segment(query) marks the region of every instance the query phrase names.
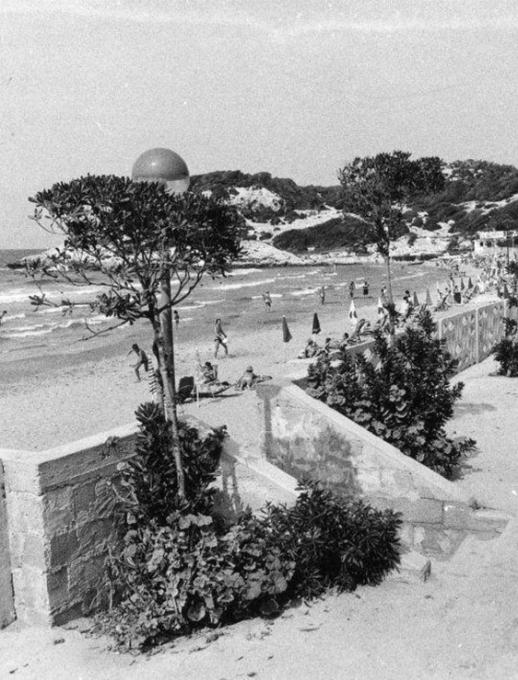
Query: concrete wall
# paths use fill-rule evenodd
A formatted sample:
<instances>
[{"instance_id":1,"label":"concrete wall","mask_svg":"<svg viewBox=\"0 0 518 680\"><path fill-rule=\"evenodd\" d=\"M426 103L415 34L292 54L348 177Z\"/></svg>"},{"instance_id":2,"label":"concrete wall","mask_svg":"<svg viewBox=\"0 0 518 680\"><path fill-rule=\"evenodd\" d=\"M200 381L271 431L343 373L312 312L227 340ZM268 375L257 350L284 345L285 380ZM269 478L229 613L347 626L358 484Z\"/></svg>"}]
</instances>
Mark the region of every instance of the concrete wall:
<instances>
[{"instance_id":1,"label":"concrete wall","mask_svg":"<svg viewBox=\"0 0 518 680\"><path fill-rule=\"evenodd\" d=\"M503 300L486 305L462 311L451 311L438 320L438 336L445 339L446 348L454 358L459 361L458 372L474 364L484 360L490 354L493 347L504 336L504 329L503 318L506 314L506 306Z\"/></svg>"},{"instance_id":2,"label":"concrete wall","mask_svg":"<svg viewBox=\"0 0 518 680\"><path fill-rule=\"evenodd\" d=\"M508 519L506 515L492 510L474 511L470 506L470 501L455 485L403 454L398 450L324 404L310 397L300 388L292 383L282 386L265 384L257 388L261 401L261 418L263 425L262 447L266 459L297 479L308 478L318 480L338 494L353 498L364 497L377 507L394 509L403 513L404 524L402 538L407 547L423 554L444 558L450 556L468 533L475 533L484 538L494 537L502 531Z\"/></svg>"},{"instance_id":3,"label":"concrete wall","mask_svg":"<svg viewBox=\"0 0 518 680\"><path fill-rule=\"evenodd\" d=\"M12 584L11 577L11 570L6 507L5 496L4 476L3 467L0 460L0 628L4 627L14 620L14 605Z\"/></svg>"},{"instance_id":4,"label":"concrete wall","mask_svg":"<svg viewBox=\"0 0 518 680\"><path fill-rule=\"evenodd\" d=\"M43 452L14 451L0 450L5 472L10 552L16 614L18 619L33 624L60 624L83 614L96 606L108 548L116 545L114 530L113 495L108 485L117 483L118 476L117 465L134 455L135 425L129 425ZM296 498L294 481L266 461L246 462L239 457L239 445L227 439L221 467L219 500L221 510L227 514L239 511L248 506L257 509L268 500L290 503ZM2 577L6 577L10 588L10 571L6 565L0 574L0 594L4 593ZM7 526L2 520L2 506L0 502L0 531ZM204 430L208 426L196 420L195 425ZM0 555L0 560L9 558L5 549ZM12 599L7 601L7 613L12 606Z\"/></svg>"}]
</instances>

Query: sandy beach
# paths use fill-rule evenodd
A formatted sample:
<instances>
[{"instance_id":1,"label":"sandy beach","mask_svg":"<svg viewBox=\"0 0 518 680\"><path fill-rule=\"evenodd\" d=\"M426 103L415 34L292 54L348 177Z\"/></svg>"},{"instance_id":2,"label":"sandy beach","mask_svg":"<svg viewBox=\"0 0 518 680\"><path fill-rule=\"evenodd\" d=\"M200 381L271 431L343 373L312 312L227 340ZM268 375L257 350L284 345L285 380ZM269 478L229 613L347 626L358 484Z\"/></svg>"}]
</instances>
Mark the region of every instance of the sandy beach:
<instances>
[{"instance_id":1,"label":"sandy beach","mask_svg":"<svg viewBox=\"0 0 518 680\"><path fill-rule=\"evenodd\" d=\"M128 356L128 339L124 344L114 335L108 338L95 338L83 348L80 359L73 353L47 354L44 363L40 360L13 359L2 364L3 389L0 395L0 408L2 415L0 426L1 447L31 450L41 450L132 422L135 410L139 404L151 398L147 380L137 381L131 365L137 361L135 355ZM246 367L251 365L256 373L277 378L293 369L292 364L310 336L313 312L318 311L321 328L318 341L322 346L326 337L341 338L344 332L353 332L348 316L349 304L335 300L320 306L313 300L309 301L307 314L295 316L289 325L293 339L286 345L282 342L281 317L274 303L272 311L262 313L262 321L247 332L241 327L237 333L230 325L224 327L228 335L229 356L225 357L220 350L217 361L219 380L235 383ZM183 340L183 330L181 324L177 332L175 353L177 377L194 374L198 353L202 361L213 360L213 335L209 332L197 342ZM360 295L356 301L359 316L375 322L377 298L371 297L364 301ZM150 343L149 331L143 324L132 340L147 348ZM487 300L492 296L479 296L471 305ZM448 313L467 306L452 306ZM224 418L225 408L220 405L218 410ZM200 414L209 407L203 402ZM422 287L418 292L423 297Z\"/></svg>"}]
</instances>

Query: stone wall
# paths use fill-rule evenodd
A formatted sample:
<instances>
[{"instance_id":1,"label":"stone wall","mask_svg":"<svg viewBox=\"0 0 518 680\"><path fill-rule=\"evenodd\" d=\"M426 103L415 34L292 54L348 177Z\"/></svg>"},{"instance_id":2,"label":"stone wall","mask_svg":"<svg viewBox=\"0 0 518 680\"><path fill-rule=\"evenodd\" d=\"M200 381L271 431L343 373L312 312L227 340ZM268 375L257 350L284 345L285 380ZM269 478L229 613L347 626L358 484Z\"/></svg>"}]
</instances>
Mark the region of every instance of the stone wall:
<instances>
[{"instance_id":1,"label":"stone wall","mask_svg":"<svg viewBox=\"0 0 518 680\"><path fill-rule=\"evenodd\" d=\"M326 487L343 496L354 498L365 498L377 507L394 509L403 513L404 524L402 538L407 547L423 554L444 558L452 554L468 533L475 533L484 539L494 537L503 530L508 518L500 512L491 510L472 510L469 500L455 485L403 454L398 450L324 404L308 396L304 391L294 384L279 386L265 384L258 388L261 404L261 418L263 425L262 447L266 459L297 479L308 478L321 481Z\"/></svg>"},{"instance_id":2,"label":"stone wall","mask_svg":"<svg viewBox=\"0 0 518 680\"><path fill-rule=\"evenodd\" d=\"M9 538L16 617L24 622L42 624L61 624L85 613L100 604L99 593L109 546L115 546L112 484L116 485L118 477L117 465L134 455L135 425L130 425L49 450L38 452L0 450L0 459L5 469ZM241 459L238 443L227 439L219 478L221 511L232 514L248 506L255 510L267 501L292 503L296 497L294 482L284 473L265 461L248 462ZM6 566L0 573L0 596L4 577L10 582L10 571ZM2 537L2 506L0 502L0 548ZM192 424L204 430L208 427L197 420ZM0 556L9 559L6 549Z\"/></svg>"},{"instance_id":3,"label":"stone wall","mask_svg":"<svg viewBox=\"0 0 518 680\"><path fill-rule=\"evenodd\" d=\"M4 627L14 620L14 607L9 546L6 505L3 467L0 460L0 628Z\"/></svg>"}]
</instances>

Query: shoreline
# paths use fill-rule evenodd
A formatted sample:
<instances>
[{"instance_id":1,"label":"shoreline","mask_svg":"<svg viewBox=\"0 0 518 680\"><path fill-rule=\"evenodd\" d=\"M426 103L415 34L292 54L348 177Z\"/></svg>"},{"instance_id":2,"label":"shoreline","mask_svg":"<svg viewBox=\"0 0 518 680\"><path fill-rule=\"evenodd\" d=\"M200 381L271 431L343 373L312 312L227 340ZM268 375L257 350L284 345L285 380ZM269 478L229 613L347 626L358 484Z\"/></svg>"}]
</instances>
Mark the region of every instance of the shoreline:
<instances>
[{"instance_id":1,"label":"shoreline","mask_svg":"<svg viewBox=\"0 0 518 680\"><path fill-rule=\"evenodd\" d=\"M143 327L135 330L132 336L96 339L96 346L69 353L52 353L31 363L21 357L3 362L2 369L6 389L0 396L0 408L3 415L0 425L1 447L25 450L42 450L133 422L135 409L143 402L151 400L147 379L137 382L131 365L136 361L127 355L129 339L141 343L147 349L149 331ZM347 316L348 307L342 300L319 306L313 302L304 316L288 320L293 340L285 347L282 342L281 319L275 311L263 313L256 326L225 327L229 337L229 357L219 356L216 361L220 379L234 384L249 364L258 373L278 379L291 368L283 359L295 359L310 335L313 306L318 313L322 330L316 341L322 346L326 337L340 338L345 330L352 332ZM183 337L181 326L176 335L175 351L177 381L181 376L194 374L198 352L201 361L213 360L212 329L195 340ZM366 305L360 297L356 300L359 318L363 317L373 322L376 317L377 298L371 297ZM455 306L434 318L490 300L485 296L466 305ZM236 409L236 399L230 399L222 408L223 425L225 408ZM427 286L417 286L418 295ZM204 402L198 414L203 418Z\"/></svg>"}]
</instances>

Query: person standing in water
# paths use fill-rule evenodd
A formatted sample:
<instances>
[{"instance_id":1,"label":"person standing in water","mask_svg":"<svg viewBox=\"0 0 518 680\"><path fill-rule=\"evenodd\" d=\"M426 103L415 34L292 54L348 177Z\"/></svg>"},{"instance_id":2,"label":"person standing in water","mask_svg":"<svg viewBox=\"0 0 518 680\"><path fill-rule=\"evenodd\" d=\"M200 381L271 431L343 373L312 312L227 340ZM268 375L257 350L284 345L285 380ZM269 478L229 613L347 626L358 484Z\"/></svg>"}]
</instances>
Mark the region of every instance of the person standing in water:
<instances>
[{"instance_id":1,"label":"person standing in water","mask_svg":"<svg viewBox=\"0 0 518 680\"><path fill-rule=\"evenodd\" d=\"M177 310L174 310L173 313L173 317L176 329L177 328L178 328L180 320L179 314Z\"/></svg>"},{"instance_id":2,"label":"person standing in water","mask_svg":"<svg viewBox=\"0 0 518 680\"><path fill-rule=\"evenodd\" d=\"M353 281L351 281L349 285L349 291L351 300L352 299L354 298L355 288L355 282Z\"/></svg>"},{"instance_id":3,"label":"person standing in water","mask_svg":"<svg viewBox=\"0 0 518 680\"><path fill-rule=\"evenodd\" d=\"M215 320L215 335L214 344L215 346L214 357L217 358L219 348L222 346L225 351L225 356L229 355L228 354L228 348L227 343L228 341L226 333L223 330L220 317Z\"/></svg>"},{"instance_id":4,"label":"person standing in water","mask_svg":"<svg viewBox=\"0 0 518 680\"><path fill-rule=\"evenodd\" d=\"M7 311L5 309L0 315L0 325L2 324L3 318L7 315Z\"/></svg>"},{"instance_id":5,"label":"person standing in water","mask_svg":"<svg viewBox=\"0 0 518 680\"><path fill-rule=\"evenodd\" d=\"M326 296L325 285L324 287L323 285L319 288L318 293L320 300L321 305L324 305Z\"/></svg>"},{"instance_id":6,"label":"person standing in water","mask_svg":"<svg viewBox=\"0 0 518 680\"><path fill-rule=\"evenodd\" d=\"M369 285L367 281L368 280L364 280L363 287L363 296L366 297L369 295Z\"/></svg>"}]
</instances>

